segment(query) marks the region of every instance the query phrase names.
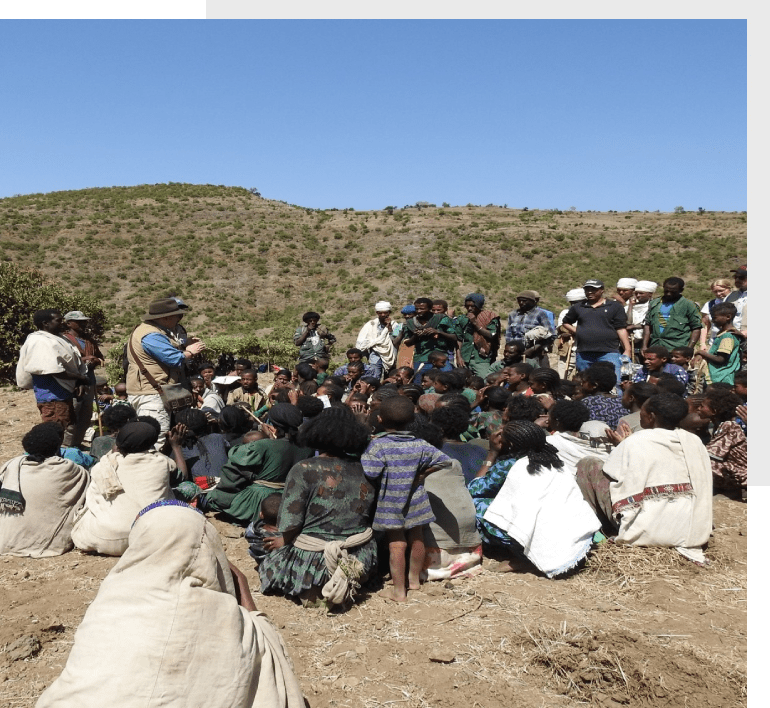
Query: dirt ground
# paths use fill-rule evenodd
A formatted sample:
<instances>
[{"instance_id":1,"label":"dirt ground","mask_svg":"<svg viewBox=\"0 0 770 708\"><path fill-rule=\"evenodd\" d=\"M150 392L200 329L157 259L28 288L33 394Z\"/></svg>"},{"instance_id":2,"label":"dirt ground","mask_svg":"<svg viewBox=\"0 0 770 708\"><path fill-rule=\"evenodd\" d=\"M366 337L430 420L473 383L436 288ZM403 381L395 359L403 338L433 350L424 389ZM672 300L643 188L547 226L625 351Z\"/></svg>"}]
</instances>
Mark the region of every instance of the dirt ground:
<instances>
[{"instance_id":1,"label":"dirt ground","mask_svg":"<svg viewBox=\"0 0 770 708\"><path fill-rule=\"evenodd\" d=\"M607 707L746 706L747 616L747 506L720 496L714 499L714 530L709 547L710 568L698 568L668 549L624 549L605 543L592 553L585 568L566 579L550 580L531 573L497 574L486 569L467 579L427 584L402 607L368 593L347 613L328 615L321 609L305 609L286 599L254 594L258 607L266 612L283 635L310 707L494 708L593 705ZM76 629L102 580L118 560L72 552L60 557L44 559L0 557L0 706L29 708L64 667ZM0 464L20 453L20 437L39 420L32 393L0 388ZM253 590L260 584L240 528L212 518L221 535L229 558L244 571Z\"/></svg>"}]
</instances>

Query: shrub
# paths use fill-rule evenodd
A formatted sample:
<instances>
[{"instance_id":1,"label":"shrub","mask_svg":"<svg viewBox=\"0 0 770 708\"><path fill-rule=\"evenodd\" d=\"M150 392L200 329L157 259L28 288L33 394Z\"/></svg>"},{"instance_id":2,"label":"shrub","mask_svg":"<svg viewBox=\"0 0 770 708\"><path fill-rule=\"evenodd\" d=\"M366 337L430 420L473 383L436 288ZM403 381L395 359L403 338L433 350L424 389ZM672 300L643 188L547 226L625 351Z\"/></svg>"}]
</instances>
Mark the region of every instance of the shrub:
<instances>
[{"instance_id":1,"label":"shrub","mask_svg":"<svg viewBox=\"0 0 770 708\"><path fill-rule=\"evenodd\" d=\"M79 293L67 291L59 284L46 279L40 272L32 269L25 269L11 263L3 262L0 266L0 379L13 379L19 350L23 342L30 333L37 330L33 322L34 312L41 309L56 308L65 313L72 310L80 310L92 318L90 329L96 339L100 338L104 331L107 319L106 311L95 299Z\"/></svg>"}]
</instances>

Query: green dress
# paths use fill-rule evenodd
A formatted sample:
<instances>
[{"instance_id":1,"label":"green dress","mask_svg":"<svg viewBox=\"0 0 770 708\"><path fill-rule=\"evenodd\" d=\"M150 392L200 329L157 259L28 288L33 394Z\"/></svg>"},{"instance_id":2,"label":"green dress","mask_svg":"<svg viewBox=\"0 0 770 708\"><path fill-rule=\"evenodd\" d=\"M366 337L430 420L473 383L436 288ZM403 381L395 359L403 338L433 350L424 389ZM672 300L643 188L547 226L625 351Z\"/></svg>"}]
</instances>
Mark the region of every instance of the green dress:
<instances>
[{"instance_id":1,"label":"green dress","mask_svg":"<svg viewBox=\"0 0 770 708\"><path fill-rule=\"evenodd\" d=\"M361 463L355 460L321 457L316 457L298 462L289 473L279 514L278 529L283 532L300 528L301 533L326 540L343 540L370 527L372 510L376 496L375 490L364 475ZM264 594L279 594L295 596L312 587L322 587L330 578L324 559L324 552L301 550L289 544L269 553L259 567L261 586L260 591ZM376 542L373 538L365 544L348 550L349 554L357 558L364 566L363 578L367 577L377 565Z\"/></svg>"},{"instance_id":2,"label":"green dress","mask_svg":"<svg viewBox=\"0 0 770 708\"><path fill-rule=\"evenodd\" d=\"M259 485L259 480L275 483L284 483L290 470L297 462L313 455L312 449L297 446L284 438L279 439L263 439L233 447L230 452L228 462L223 466L219 484L207 494L205 510L222 512L245 526L258 517L262 501L269 495L282 490Z\"/></svg>"}]
</instances>

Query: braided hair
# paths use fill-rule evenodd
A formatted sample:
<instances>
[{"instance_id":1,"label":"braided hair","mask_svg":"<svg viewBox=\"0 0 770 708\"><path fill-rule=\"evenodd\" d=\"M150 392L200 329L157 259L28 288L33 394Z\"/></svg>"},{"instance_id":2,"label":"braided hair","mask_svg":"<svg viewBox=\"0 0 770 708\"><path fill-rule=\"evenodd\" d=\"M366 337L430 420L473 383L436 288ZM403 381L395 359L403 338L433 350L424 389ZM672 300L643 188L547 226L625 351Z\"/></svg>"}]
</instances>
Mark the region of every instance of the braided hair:
<instances>
[{"instance_id":1,"label":"braided hair","mask_svg":"<svg viewBox=\"0 0 770 708\"><path fill-rule=\"evenodd\" d=\"M528 474L536 474L540 467L549 467L561 469L564 464L558 455L558 451L554 446L547 442L547 438L544 430L532 422L525 420L517 420L507 423L502 430L502 437L506 447L518 458L528 457Z\"/></svg>"}]
</instances>

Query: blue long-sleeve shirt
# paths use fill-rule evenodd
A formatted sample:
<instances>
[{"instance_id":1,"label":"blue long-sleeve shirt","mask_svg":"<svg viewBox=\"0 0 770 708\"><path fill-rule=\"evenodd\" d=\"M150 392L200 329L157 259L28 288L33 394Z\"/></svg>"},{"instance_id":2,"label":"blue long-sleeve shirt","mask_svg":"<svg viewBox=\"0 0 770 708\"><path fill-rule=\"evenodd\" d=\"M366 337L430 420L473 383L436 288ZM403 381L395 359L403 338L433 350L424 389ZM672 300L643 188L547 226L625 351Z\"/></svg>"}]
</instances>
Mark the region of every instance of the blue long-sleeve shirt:
<instances>
[{"instance_id":1,"label":"blue long-sleeve shirt","mask_svg":"<svg viewBox=\"0 0 770 708\"><path fill-rule=\"evenodd\" d=\"M159 362L167 366L176 368L181 367L185 360L184 353L172 345L167 337L160 333L153 332L144 336L141 341L143 350Z\"/></svg>"}]
</instances>

